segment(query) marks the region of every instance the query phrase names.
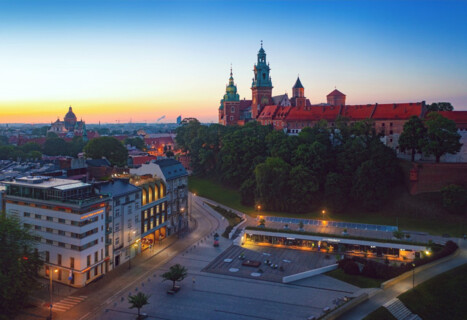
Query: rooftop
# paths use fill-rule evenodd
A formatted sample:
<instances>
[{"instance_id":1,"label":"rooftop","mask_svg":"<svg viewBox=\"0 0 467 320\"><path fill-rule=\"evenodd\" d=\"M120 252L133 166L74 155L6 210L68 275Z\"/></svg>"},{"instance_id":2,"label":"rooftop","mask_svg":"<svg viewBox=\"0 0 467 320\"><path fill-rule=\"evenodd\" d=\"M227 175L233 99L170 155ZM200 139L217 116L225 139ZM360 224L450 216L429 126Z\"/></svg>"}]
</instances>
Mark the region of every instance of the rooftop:
<instances>
[{"instance_id":1,"label":"rooftop","mask_svg":"<svg viewBox=\"0 0 467 320\"><path fill-rule=\"evenodd\" d=\"M39 188L44 189L55 188L61 190L67 190L75 188L84 187L90 186L90 184L83 183L79 181L66 179L54 178L50 177L34 176L29 176L25 177L17 178L12 181L5 181L4 184L18 186L25 186Z\"/></svg>"}]
</instances>

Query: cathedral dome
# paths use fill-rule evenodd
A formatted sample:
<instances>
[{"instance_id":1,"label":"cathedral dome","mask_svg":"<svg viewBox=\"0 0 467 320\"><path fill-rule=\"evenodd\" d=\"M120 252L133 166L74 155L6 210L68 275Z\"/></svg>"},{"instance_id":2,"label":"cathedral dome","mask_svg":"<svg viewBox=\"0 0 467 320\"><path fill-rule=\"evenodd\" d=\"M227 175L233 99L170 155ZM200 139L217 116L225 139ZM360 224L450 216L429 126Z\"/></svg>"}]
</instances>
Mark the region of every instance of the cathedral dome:
<instances>
[{"instance_id":1,"label":"cathedral dome","mask_svg":"<svg viewBox=\"0 0 467 320\"><path fill-rule=\"evenodd\" d=\"M74 123L77 121L77 118L75 114L73 113L72 108L70 105L68 113L65 115L64 120L65 122Z\"/></svg>"}]
</instances>

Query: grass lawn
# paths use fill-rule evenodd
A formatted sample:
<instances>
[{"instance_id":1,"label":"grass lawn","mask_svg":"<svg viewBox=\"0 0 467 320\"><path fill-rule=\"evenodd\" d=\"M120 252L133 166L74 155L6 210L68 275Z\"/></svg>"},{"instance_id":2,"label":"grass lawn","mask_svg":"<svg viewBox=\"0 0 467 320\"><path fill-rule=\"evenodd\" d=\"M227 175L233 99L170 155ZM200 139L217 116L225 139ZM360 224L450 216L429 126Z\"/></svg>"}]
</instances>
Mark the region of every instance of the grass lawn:
<instances>
[{"instance_id":1,"label":"grass lawn","mask_svg":"<svg viewBox=\"0 0 467 320\"><path fill-rule=\"evenodd\" d=\"M404 293L398 297L412 312L418 314L423 320L432 320L444 319L457 320L466 319L467 311L467 264L437 276L417 286L413 289Z\"/></svg>"},{"instance_id":2,"label":"grass lawn","mask_svg":"<svg viewBox=\"0 0 467 320\"><path fill-rule=\"evenodd\" d=\"M343 221L374 224L391 225L398 225L401 230L421 231L430 233L436 235L441 235L446 233L452 236L461 237L467 230L467 217L458 215L449 214L442 208L439 193L427 194L412 196L402 186L393 190L392 196L394 200L383 206L377 212L366 212L363 210L352 208L342 213L326 212L325 219L333 221ZM199 195L213 200L254 217L259 214L273 216L285 216L294 218L317 219L322 219L321 209L302 214L296 213L268 212L263 210L259 212L252 207L248 207L241 204L241 198L239 192L234 189L226 187L217 182L202 178L191 176L189 179L189 190Z\"/></svg>"},{"instance_id":3,"label":"grass lawn","mask_svg":"<svg viewBox=\"0 0 467 320\"><path fill-rule=\"evenodd\" d=\"M232 212L232 211L224 209L223 207L218 206L214 206L210 204L208 204L209 206L215 210L225 218L226 218L229 224L226 228L222 235L223 237L228 238L229 233L230 233L234 226L241 222L242 220L239 216Z\"/></svg>"},{"instance_id":4,"label":"grass lawn","mask_svg":"<svg viewBox=\"0 0 467 320\"><path fill-rule=\"evenodd\" d=\"M370 278L364 276L358 275L349 275L345 273L342 269L338 269L325 273L326 275L351 284L358 287L363 288L379 288L383 280Z\"/></svg>"},{"instance_id":5,"label":"grass lawn","mask_svg":"<svg viewBox=\"0 0 467 320\"><path fill-rule=\"evenodd\" d=\"M363 320L398 320L384 307L380 307L374 311L364 318Z\"/></svg>"}]
</instances>

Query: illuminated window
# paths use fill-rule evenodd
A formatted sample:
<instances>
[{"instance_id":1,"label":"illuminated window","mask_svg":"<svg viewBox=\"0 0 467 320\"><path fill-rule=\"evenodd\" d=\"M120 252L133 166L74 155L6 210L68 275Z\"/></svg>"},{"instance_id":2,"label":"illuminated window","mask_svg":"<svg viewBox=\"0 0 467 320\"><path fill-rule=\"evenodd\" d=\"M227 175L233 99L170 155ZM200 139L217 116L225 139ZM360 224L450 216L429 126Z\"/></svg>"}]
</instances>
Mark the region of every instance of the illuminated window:
<instances>
[{"instance_id":1,"label":"illuminated window","mask_svg":"<svg viewBox=\"0 0 467 320\"><path fill-rule=\"evenodd\" d=\"M231 108L231 112L234 113L235 111L235 107L232 106Z\"/></svg>"}]
</instances>

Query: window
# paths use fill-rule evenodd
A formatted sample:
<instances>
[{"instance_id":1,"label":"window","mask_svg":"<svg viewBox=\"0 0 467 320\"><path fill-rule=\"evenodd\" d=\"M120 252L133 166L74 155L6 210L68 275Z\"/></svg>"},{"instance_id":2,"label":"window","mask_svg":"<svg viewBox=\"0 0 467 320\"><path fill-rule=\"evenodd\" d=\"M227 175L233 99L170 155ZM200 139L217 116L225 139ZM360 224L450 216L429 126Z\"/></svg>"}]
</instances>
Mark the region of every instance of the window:
<instances>
[{"instance_id":1,"label":"window","mask_svg":"<svg viewBox=\"0 0 467 320\"><path fill-rule=\"evenodd\" d=\"M382 123L382 127L386 126L385 125L385 123Z\"/></svg>"},{"instance_id":2,"label":"window","mask_svg":"<svg viewBox=\"0 0 467 320\"><path fill-rule=\"evenodd\" d=\"M116 237L115 240L115 245L117 246L119 243L119 237Z\"/></svg>"},{"instance_id":3,"label":"window","mask_svg":"<svg viewBox=\"0 0 467 320\"><path fill-rule=\"evenodd\" d=\"M391 131L389 132L391 136L393 134L393 130L389 130Z\"/></svg>"},{"instance_id":4,"label":"window","mask_svg":"<svg viewBox=\"0 0 467 320\"><path fill-rule=\"evenodd\" d=\"M90 272L89 270L86 274L86 280L90 280Z\"/></svg>"},{"instance_id":5,"label":"window","mask_svg":"<svg viewBox=\"0 0 467 320\"><path fill-rule=\"evenodd\" d=\"M47 221L53 221L53 217L51 217L47 216Z\"/></svg>"},{"instance_id":6,"label":"window","mask_svg":"<svg viewBox=\"0 0 467 320\"><path fill-rule=\"evenodd\" d=\"M71 257L70 260L70 268L72 268L72 270L75 266L75 261L74 257Z\"/></svg>"},{"instance_id":7,"label":"window","mask_svg":"<svg viewBox=\"0 0 467 320\"><path fill-rule=\"evenodd\" d=\"M61 281L62 279L62 271L60 268L58 271L58 280Z\"/></svg>"},{"instance_id":8,"label":"window","mask_svg":"<svg viewBox=\"0 0 467 320\"><path fill-rule=\"evenodd\" d=\"M25 212L23 213L24 217L29 217L32 215L28 212Z\"/></svg>"},{"instance_id":9,"label":"window","mask_svg":"<svg viewBox=\"0 0 467 320\"><path fill-rule=\"evenodd\" d=\"M98 261L98 251L96 251L94 255L94 260L96 264Z\"/></svg>"},{"instance_id":10,"label":"window","mask_svg":"<svg viewBox=\"0 0 467 320\"><path fill-rule=\"evenodd\" d=\"M115 223L115 232L118 232L120 228L120 227L119 223Z\"/></svg>"},{"instance_id":11,"label":"window","mask_svg":"<svg viewBox=\"0 0 467 320\"><path fill-rule=\"evenodd\" d=\"M87 258L87 266L90 266L91 262L91 255L88 255Z\"/></svg>"},{"instance_id":12,"label":"window","mask_svg":"<svg viewBox=\"0 0 467 320\"><path fill-rule=\"evenodd\" d=\"M235 111L235 107L232 106L231 108L231 112L234 113Z\"/></svg>"},{"instance_id":13,"label":"window","mask_svg":"<svg viewBox=\"0 0 467 320\"><path fill-rule=\"evenodd\" d=\"M59 230L58 233L59 235L64 236L65 236L65 231Z\"/></svg>"},{"instance_id":14,"label":"window","mask_svg":"<svg viewBox=\"0 0 467 320\"><path fill-rule=\"evenodd\" d=\"M154 221L152 218L150 221L150 228L151 230L154 226Z\"/></svg>"},{"instance_id":15,"label":"window","mask_svg":"<svg viewBox=\"0 0 467 320\"><path fill-rule=\"evenodd\" d=\"M230 121L233 121L234 119L234 117L232 116L230 116Z\"/></svg>"},{"instance_id":16,"label":"window","mask_svg":"<svg viewBox=\"0 0 467 320\"><path fill-rule=\"evenodd\" d=\"M35 214L35 218L37 219L41 219L43 217L41 215L37 214Z\"/></svg>"},{"instance_id":17,"label":"window","mask_svg":"<svg viewBox=\"0 0 467 320\"><path fill-rule=\"evenodd\" d=\"M118 217L120 216L120 210L119 209L115 209L115 216Z\"/></svg>"},{"instance_id":18,"label":"window","mask_svg":"<svg viewBox=\"0 0 467 320\"><path fill-rule=\"evenodd\" d=\"M46 232L51 233L53 233L53 229L51 228L46 228Z\"/></svg>"},{"instance_id":19,"label":"window","mask_svg":"<svg viewBox=\"0 0 467 320\"><path fill-rule=\"evenodd\" d=\"M45 251L45 262L49 262L50 260L50 252L49 251Z\"/></svg>"},{"instance_id":20,"label":"window","mask_svg":"<svg viewBox=\"0 0 467 320\"><path fill-rule=\"evenodd\" d=\"M393 123L391 121L389 125L390 125L391 128L393 125Z\"/></svg>"},{"instance_id":21,"label":"window","mask_svg":"<svg viewBox=\"0 0 467 320\"><path fill-rule=\"evenodd\" d=\"M58 242L58 246L61 247L65 247L65 243L61 242Z\"/></svg>"},{"instance_id":22,"label":"window","mask_svg":"<svg viewBox=\"0 0 467 320\"><path fill-rule=\"evenodd\" d=\"M94 269L94 276L97 276L98 270L96 266Z\"/></svg>"},{"instance_id":23,"label":"window","mask_svg":"<svg viewBox=\"0 0 467 320\"><path fill-rule=\"evenodd\" d=\"M57 256L57 263L60 267L62 263L62 256L63 255L59 254Z\"/></svg>"},{"instance_id":24,"label":"window","mask_svg":"<svg viewBox=\"0 0 467 320\"><path fill-rule=\"evenodd\" d=\"M132 227L132 220L130 219L128 219L127 227L130 228Z\"/></svg>"},{"instance_id":25,"label":"window","mask_svg":"<svg viewBox=\"0 0 467 320\"><path fill-rule=\"evenodd\" d=\"M53 245L53 241L52 240L48 240L47 238L46 242L47 244L52 245Z\"/></svg>"}]
</instances>

